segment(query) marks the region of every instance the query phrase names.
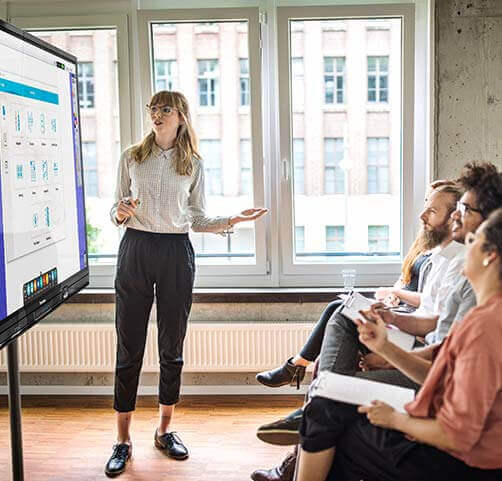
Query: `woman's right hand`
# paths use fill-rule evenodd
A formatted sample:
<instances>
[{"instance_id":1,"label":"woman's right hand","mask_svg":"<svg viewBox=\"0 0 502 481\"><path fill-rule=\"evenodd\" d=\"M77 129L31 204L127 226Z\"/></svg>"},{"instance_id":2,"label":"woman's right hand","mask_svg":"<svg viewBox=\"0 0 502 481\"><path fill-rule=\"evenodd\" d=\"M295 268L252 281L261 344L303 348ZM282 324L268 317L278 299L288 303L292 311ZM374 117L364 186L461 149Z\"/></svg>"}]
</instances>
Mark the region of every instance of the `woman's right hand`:
<instances>
[{"instance_id":1,"label":"woman's right hand","mask_svg":"<svg viewBox=\"0 0 502 481\"><path fill-rule=\"evenodd\" d=\"M357 319L356 324L358 325L359 339L371 351L379 354L383 349L388 341L387 336L387 329L386 324L378 311L370 309L359 311L362 317L367 322Z\"/></svg>"},{"instance_id":2,"label":"woman's right hand","mask_svg":"<svg viewBox=\"0 0 502 481\"><path fill-rule=\"evenodd\" d=\"M135 214L135 210L138 204L139 199L133 199L129 197L123 197L119 202L117 207L116 218L119 223L121 223Z\"/></svg>"}]
</instances>

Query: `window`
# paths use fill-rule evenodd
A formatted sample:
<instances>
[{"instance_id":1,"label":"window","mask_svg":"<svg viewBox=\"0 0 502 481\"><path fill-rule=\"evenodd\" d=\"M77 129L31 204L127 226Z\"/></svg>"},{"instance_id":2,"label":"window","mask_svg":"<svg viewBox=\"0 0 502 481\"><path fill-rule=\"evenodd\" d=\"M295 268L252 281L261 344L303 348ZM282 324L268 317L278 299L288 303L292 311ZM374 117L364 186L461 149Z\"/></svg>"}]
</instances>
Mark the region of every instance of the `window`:
<instances>
[{"instance_id":1,"label":"window","mask_svg":"<svg viewBox=\"0 0 502 481\"><path fill-rule=\"evenodd\" d=\"M404 150L398 147L413 144L412 138L407 136L403 115L409 120L412 109L405 95L394 95L392 104L388 103L382 108L367 108L368 71L375 76L376 102L389 101L387 85L389 78L396 92L404 92L414 80L407 70L398 67L411 46L403 35L404 16L357 15L333 16L345 24L345 30L325 28L331 20L327 12L339 12L336 7L305 9L281 7L278 18L280 137L281 182L289 186L281 197L281 222L286 225L281 231L281 250L285 281L295 286L303 274L310 279L334 276L341 264L353 266L371 279L380 268L370 269L370 265L381 263L386 265L385 272L394 272L394 265L400 255L401 240L409 227L401 225L403 205L407 202L407 209L412 208L411 198L401 188L412 173L412 149ZM391 30L384 33L389 41L378 45L379 57L372 56L376 44L368 43L367 18L385 19ZM368 223L388 226L387 243L379 242L379 254L368 259ZM288 102L293 106L298 92L303 92L294 79L299 57L303 59L304 69L305 110L301 112L285 108ZM308 236L305 240L305 250L298 252L294 226L303 226ZM301 35L291 33L297 19L303 22L304 29ZM389 133L384 142L368 145L368 138L381 138L381 132ZM302 156L298 155L300 148L297 138L303 140ZM391 173L403 177L391 182ZM382 6L367 9L377 12ZM289 172L287 159L292 159ZM396 67L389 71L390 62ZM304 177L302 190L299 180ZM328 107L342 105L343 109ZM289 57L289 65L283 60ZM404 155L408 160L405 168ZM373 192L386 194L376 196Z\"/></svg>"},{"instance_id":2,"label":"window","mask_svg":"<svg viewBox=\"0 0 502 481\"><path fill-rule=\"evenodd\" d=\"M389 249L389 225L368 225L368 251L371 253L386 253Z\"/></svg>"},{"instance_id":3,"label":"window","mask_svg":"<svg viewBox=\"0 0 502 481\"><path fill-rule=\"evenodd\" d=\"M235 11L219 10L220 20L207 22L205 16L209 11L189 8L155 12L155 17L140 11L140 23L150 35L140 38L140 47L147 52L150 47L153 62L169 58L176 62L176 89L185 95L190 105L193 126L199 141L199 150L203 159L205 174L206 212L210 217L234 215L250 207L265 205L263 187L263 169L253 170L253 151L263 152L261 128L261 100L261 64L259 60L259 37L251 34L259 29L258 11L245 10L234 20ZM198 285L212 286L225 284L227 279L222 273L265 275L267 269L265 221L238 224L230 237L198 232L190 233L194 243L198 268ZM155 85L150 76L156 72L151 67L141 70L143 86ZM226 285L236 285L234 279ZM149 91L143 95L148 99Z\"/></svg>"},{"instance_id":4,"label":"window","mask_svg":"<svg viewBox=\"0 0 502 481\"><path fill-rule=\"evenodd\" d=\"M198 68L198 79L199 101L199 105L202 107L216 106L218 101L219 92L218 77L219 76L218 69L218 60L214 59L209 60L197 60Z\"/></svg>"},{"instance_id":5,"label":"window","mask_svg":"<svg viewBox=\"0 0 502 481\"><path fill-rule=\"evenodd\" d=\"M304 139L293 139L293 151L294 173L294 188L295 194L305 194L305 176L304 153Z\"/></svg>"},{"instance_id":6,"label":"window","mask_svg":"<svg viewBox=\"0 0 502 481\"><path fill-rule=\"evenodd\" d=\"M85 193L86 197L98 197L99 192L98 181L98 174L96 150L96 142L82 142L82 155L84 171L84 179Z\"/></svg>"},{"instance_id":7,"label":"window","mask_svg":"<svg viewBox=\"0 0 502 481\"><path fill-rule=\"evenodd\" d=\"M220 141L211 139L212 140L200 140L200 150L203 160L205 176L205 191L206 195L222 195L222 167L221 162Z\"/></svg>"},{"instance_id":8,"label":"window","mask_svg":"<svg viewBox=\"0 0 502 481\"><path fill-rule=\"evenodd\" d=\"M297 57L292 59L292 80L293 86L292 90L294 94L292 96L293 111L302 111L304 107L304 62L302 57Z\"/></svg>"},{"instance_id":9,"label":"window","mask_svg":"<svg viewBox=\"0 0 502 481\"><path fill-rule=\"evenodd\" d=\"M94 108L94 67L93 62L78 62L78 76L79 98L80 108L85 109L90 108Z\"/></svg>"},{"instance_id":10,"label":"window","mask_svg":"<svg viewBox=\"0 0 502 481\"><path fill-rule=\"evenodd\" d=\"M345 83L345 57L324 57L324 100L325 104L343 104L345 101L345 95L344 91Z\"/></svg>"},{"instance_id":11,"label":"window","mask_svg":"<svg viewBox=\"0 0 502 481\"><path fill-rule=\"evenodd\" d=\"M247 58L239 60L240 70L240 105L245 106L249 105L250 101L250 90L249 67L249 62Z\"/></svg>"},{"instance_id":12,"label":"window","mask_svg":"<svg viewBox=\"0 0 502 481\"><path fill-rule=\"evenodd\" d=\"M177 67L176 60L155 60L155 81L156 91L168 90L171 91L176 89L177 81Z\"/></svg>"},{"instance_id":13,"label":"window","mask_svg":"<svg viewBox=\"0 0 502 481\"><path fill-rule=\"evenodd\" d=\"M128 51L126 39L121 45L117 45L117 29L126 28L126 24L117 28L71 29L30 31L33 35L42 36L50 43L88 61L78 63L78 81L81 118L82 157L83 161L86 202L86 220L88 232L88 245L91 265L101 264L100 268L113 262L118 249L120 234L107 215L114 201L118 159L117 152L122 138L125 147L132 142L127 133L127 124L122 117L130 118L127 108L120 109L124 95L118 96L120 81L118 73L125 71L129 72L128 55L119 62L118 52L124 53ZM93 283L94 287L106 287L112 284L100 285ZM111 25L109 17L104 24ZM112 272L109 279L113 279Z\"/></svg>"},{"instance_id":14,"label":"window","mask_svg":"<svg viewBox=\"0 0 502 481\"><path fill-rule=\"evenodd\" d=\"M326 138L324 141L324 194L343 194L345 191L345 174L341 164L344 157L344 143L343 138Z\"/></svg>"},{"instance_id":15,"label":"window","mask_svg":"<svg viewBox=\"0 0 502 481\"><path fill-rule=\"evenodd\" d=\"M367 143L367 190L368 194L385 194L389 193L389 138L368 138Z\"/></svg>"},{"instance_id":16,"label":"window","mask_svg":"<svg viewBox=\"0 0 502 481\"><path fill-rule=\"evenodd\" d=\"M305 227L303 226L295 226L295 248L297 252L300 252L305 250Z\"/></svg>"},{"instance_id":17,"label":"window","mask_svg":"<svg viewBox=\"0 0 502 481\"><path fill-rule=\"evenodd\" d=\"M240 195L249 195L252 191L252 160L251 141L248 139L241 139L240 144Z\"/></svg>"},{"instance_id":18,"label":"window","mask_svg":"<svg viewBox=\"0 0 502 481\"><path fill-rule=\"evenodd\" d=\"M329 251L336 251L334 252L344 251L345 247L345 226L332 226L328 225L326 228L326 250Z\"/></svg>"},{"instance_id":19,"label":"window","mask_svg":"<svg viewBox=\"0 0 502 481\"><path fill-rule=\"evenodd\" d=\"M372 56L368 56L367 60L368 78L368 102L379 102L384 103L388 102L389 97L388 84L388 77L389 73L388 71L389 57L385 56L380 57Z\"/></svg>"}]
</instances>

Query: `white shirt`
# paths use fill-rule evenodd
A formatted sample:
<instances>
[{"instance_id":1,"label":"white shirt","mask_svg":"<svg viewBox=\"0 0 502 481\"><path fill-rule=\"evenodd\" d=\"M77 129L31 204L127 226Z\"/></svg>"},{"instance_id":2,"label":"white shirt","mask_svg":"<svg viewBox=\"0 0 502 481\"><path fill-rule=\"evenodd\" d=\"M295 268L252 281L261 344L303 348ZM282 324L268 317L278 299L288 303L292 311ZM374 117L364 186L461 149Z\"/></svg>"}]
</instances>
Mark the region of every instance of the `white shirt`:
<instances>
[{"instance_id":1,"label":"white shirt","mask_svg":"<svg viewBox=\"0 0 502 481\"><path fill-rule=\"evenodd\" d=\"M424 284L420 305L414 314L421 315L438 315L443 311L447 297L457 284L461 280L465 254L465 245L452 240L446 247L437 246L433 250L429 261L432 265Z\"/></svg>"},{"instance_id":2,"label":"white shirt","mask_svg":"<svg viewBox=\"0 0 502 481\"><path fill-rule=\"evenodd\" d=\"M221 233L228 229L229 217L209 217L205 214L204 171L202 163L194 157L192 175L180 175L176 172L174 163L172 159L173 149L163 150L154 143L150 155L141 163L137 163L131 156L131 149L124 150L119 163L117 185L114 204L110 213L112 222L117 226L116 215L118 203L123 197L139 198L140 203L136 209L135 215L124 221L121 225L144 231L159 233L187 233L190 227L196 232L208 232Z\"/></svg>"}]
</instances>

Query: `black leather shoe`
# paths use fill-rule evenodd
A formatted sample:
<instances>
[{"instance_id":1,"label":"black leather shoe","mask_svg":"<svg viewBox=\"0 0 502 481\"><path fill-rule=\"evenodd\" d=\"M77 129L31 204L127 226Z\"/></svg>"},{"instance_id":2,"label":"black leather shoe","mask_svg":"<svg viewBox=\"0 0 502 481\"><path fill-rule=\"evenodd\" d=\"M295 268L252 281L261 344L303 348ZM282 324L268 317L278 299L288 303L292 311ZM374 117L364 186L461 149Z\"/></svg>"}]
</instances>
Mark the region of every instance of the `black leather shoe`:
<instances>
[{"instance_id":1,"label":"black leather shoe","mask_svg":"<svg viewBox=\"0 0 502 481\"><path fill-rule=\"evenodd\" d=\"M257 430L257 437L261 440L267 443L277 445L294 445L299 443L299 429L304 410L301 408L290 414L286 417L274 422L260 426Z\"/></svg>"},{"instance_id":2,"label":"black leather shoe","mask_svg":"<svg viewBox=\"0 0 502 481\"><path fill-rule=\"evenodd\" d=\"M281 466L273 468L269 470L258 470L254 471L251 475L251 479L254 481L293 481L294 474L296 462L296 453L289 453L281 465Z\"/></svg>"},{"instance_id":3,"label":"black leather shoe","mask_svg":"<svg viewBox=\"0 0 502 481\"><path fill-rule=\"evenodd\" d=\"M165 450L169 456L180 461L189 457L188 451L179 437L176 432L169 432L159 436L156 429L155 433L154 440L155 445L158 449Z\"/></svg>"},{"instance_id":4,"label":"black leather shoe","mask_svg":"<svg viewBox=\"0 0 502 481\"><path fill-rule=\"evenodd\" d=\"M269 387L279 387L288 384L292 386L296 385L298 390L301 382L305 376L306 368L302 366L296 366L291 362L293 358L290 358L281 366L275 369L258 373L256 376L257 381Z\"/></svg>"},{"instance_id":5,"label":"black leather shoe","mask_svg":"<svg viewBox=\"0 0 502 481\"><path fill-rule=\"evenodd\" d=\"M105 468L105 474L110 477L118 475L125 471L127 462L130 458L132 453L132 445L125 443L122 443L113 445L113 450L112 455L108 461Z\"/></svg>"}]
</instances>

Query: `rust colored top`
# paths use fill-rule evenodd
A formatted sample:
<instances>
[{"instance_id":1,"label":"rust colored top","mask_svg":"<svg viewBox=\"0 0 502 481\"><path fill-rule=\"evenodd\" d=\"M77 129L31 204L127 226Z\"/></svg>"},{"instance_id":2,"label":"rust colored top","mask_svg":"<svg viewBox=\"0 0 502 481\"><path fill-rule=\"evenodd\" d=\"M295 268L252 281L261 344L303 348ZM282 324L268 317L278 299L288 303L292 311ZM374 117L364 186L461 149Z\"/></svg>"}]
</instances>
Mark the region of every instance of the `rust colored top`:
<instances>
[{"instance_id":1,"label":"rust colored top","mask_svg":"<svg viewBox=\"0 0 502 481\"><path fill-rule=\"evenodd\" d=\"M441 347L424 383L415 400L404 407L411 417L436 418L446 433L453 439L457 450L447 452L470 466L485 469L502 469L502 292L492 297L483 305L471 309L462 322L455 324Z\"/></svg>"}]
</instances>

